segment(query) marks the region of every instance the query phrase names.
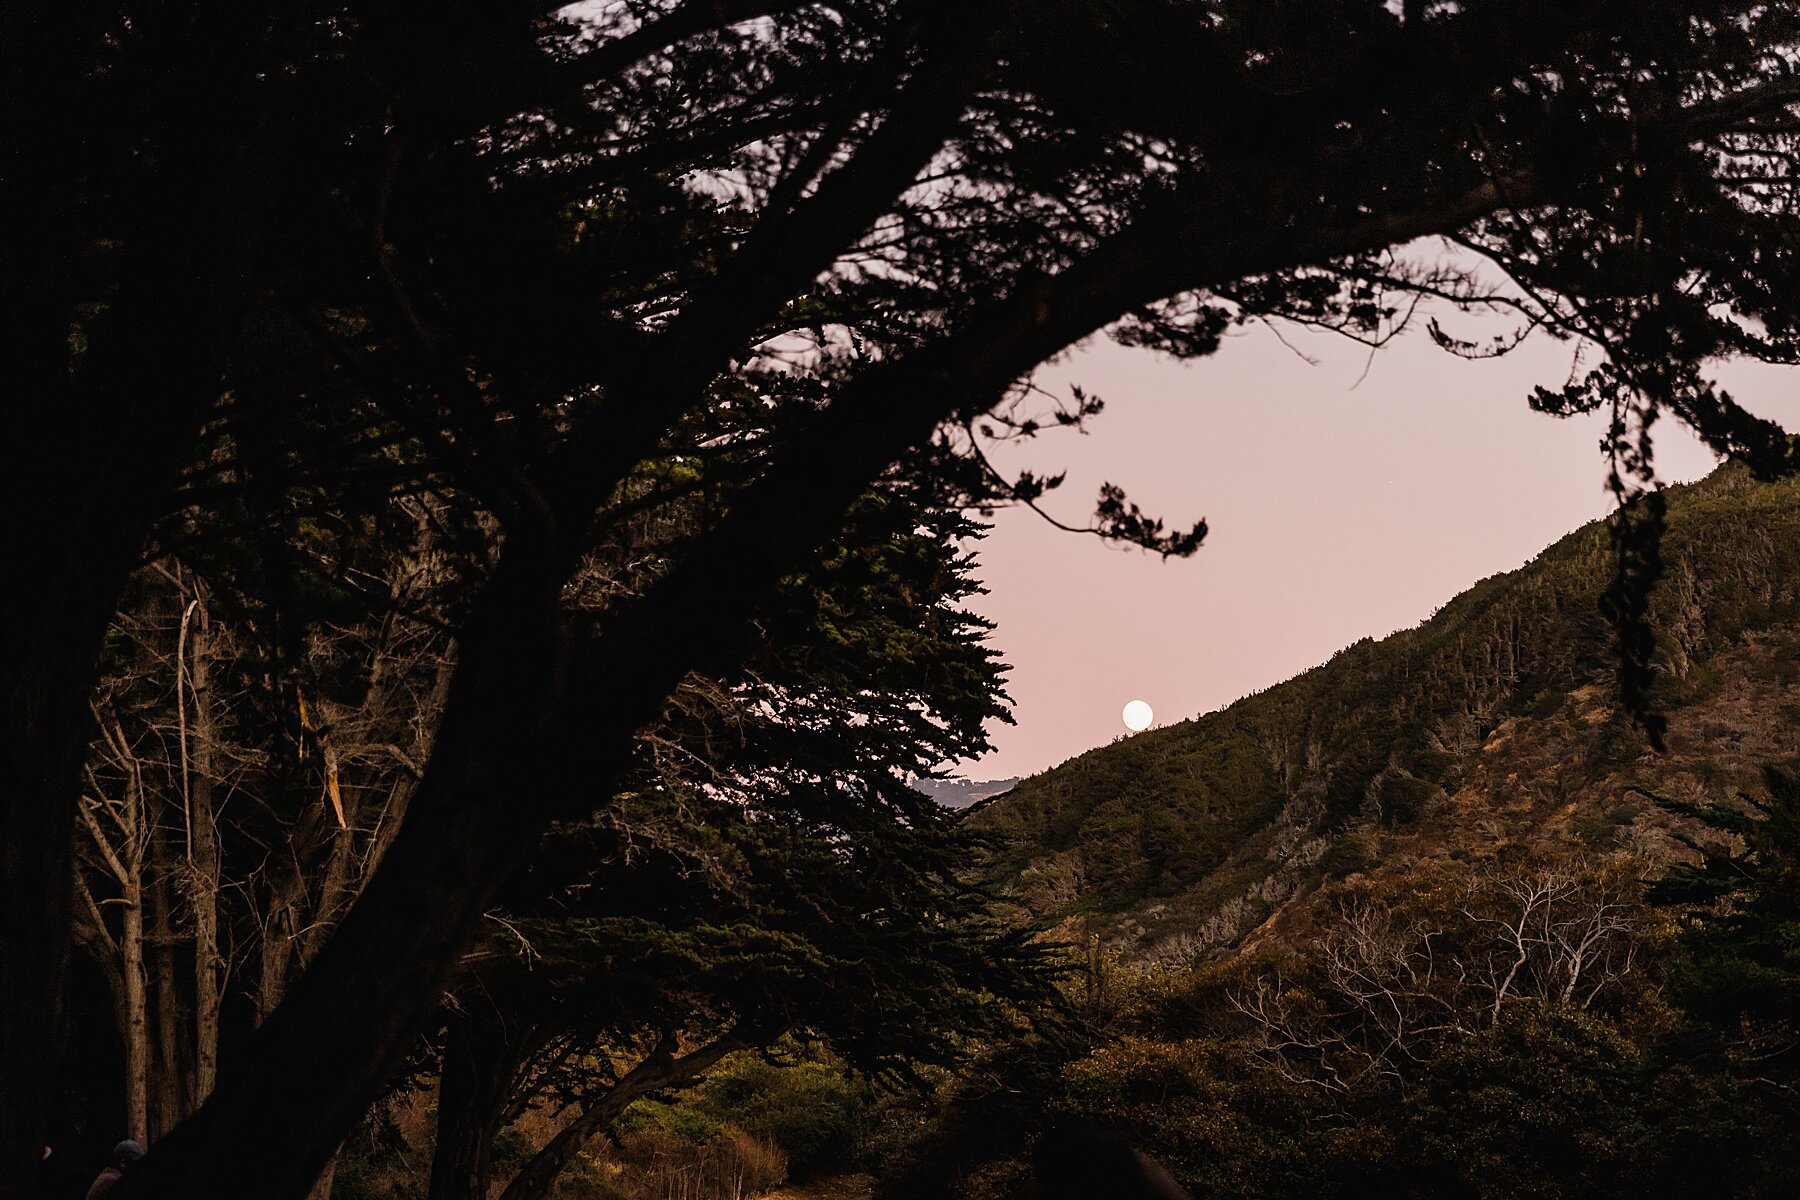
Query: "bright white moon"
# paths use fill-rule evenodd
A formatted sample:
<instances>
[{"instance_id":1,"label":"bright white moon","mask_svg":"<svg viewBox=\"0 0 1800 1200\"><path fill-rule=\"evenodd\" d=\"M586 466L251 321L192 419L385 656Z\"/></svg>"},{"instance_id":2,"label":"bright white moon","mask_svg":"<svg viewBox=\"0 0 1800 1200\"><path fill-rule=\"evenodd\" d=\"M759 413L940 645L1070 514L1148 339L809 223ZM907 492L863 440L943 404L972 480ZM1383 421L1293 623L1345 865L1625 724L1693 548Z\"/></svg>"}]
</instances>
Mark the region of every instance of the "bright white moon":
<instances>
[{"instance_id":1,"label":"bright white moon","mask_svg":"<svg viewBox=\"0 0 1800 1200\"><path fill-rule=\"evenodd\" d=\"M1152 724L1154 716L1151 706L1142 700L1133 700L1124 706L1122 717L1125 726L1134 733L1146 729Z\"/></svg>"}]
</instances>

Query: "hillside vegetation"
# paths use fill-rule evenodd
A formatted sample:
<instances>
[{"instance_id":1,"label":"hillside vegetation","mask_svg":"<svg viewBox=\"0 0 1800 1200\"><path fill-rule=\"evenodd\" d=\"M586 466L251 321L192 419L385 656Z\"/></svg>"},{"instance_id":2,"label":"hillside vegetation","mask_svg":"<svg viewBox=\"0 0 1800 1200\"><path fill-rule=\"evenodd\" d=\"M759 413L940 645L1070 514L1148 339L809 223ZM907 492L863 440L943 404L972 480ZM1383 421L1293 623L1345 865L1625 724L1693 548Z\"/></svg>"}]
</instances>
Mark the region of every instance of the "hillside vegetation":
<instances>
[{"instance_id":1,"label":"hillside vegetation","mask_svg":"<svg viewBox=\"0 0 1800 1200\"><path fill-rule=\"evenodd\" d=\"M1614 699L1612 641L1597 604L1611 569L1607 531L1600 521L1573 532L1518 570L1481 581L1415 629L1351 645L1322 666L1216 712L1090 751L975 808L969 822L994 840L987 879L1015 913L1093 937L1128 960L1184 966L1280 928L1326 880L1440 860L1480 858L1505 845L1579 844L1600 851L1630 849L1651 863L1669 857L1671 816L1628 791L1638 784L1678 799L1698 799L1754 784L1760 763L1793 757L1800 744L1800 480L1763 483L1730 466L1693 485L1669 489L1666 571L1654 604L1660 675L1655 697L1669 718L1669 753L1656 756Z\"/></svg>"},{"instance_id":2,"label":"hillside vegetation","mask_svg":"<svg viewBox=\"0 0 1800 1200\"><path fill-rule=\"evenodd\" d=\"M1323 666L1217 712L1100 747L976 806L965 820L987 837L986 884L1011 913L1075 944L1068 996L1076 1030L992 1047L881 1183L884 1200L1008 1199L1084 1127L1150 1154L1197 1200L1512 1200L1524 1196L1570 1200L1788 1200L1800 1186L1800 776L1800 480L1761 484L1734 467L1669 493L1664 577L1654 600L1656 703L1667 719L1667 753L1655 753L1616 700L1614 645L1598 604L1610 573L1608 530L1598 522L1564 538L1521 569L1480 582L1417 628L1349 647Z\"/></svg>"}]
</instances>

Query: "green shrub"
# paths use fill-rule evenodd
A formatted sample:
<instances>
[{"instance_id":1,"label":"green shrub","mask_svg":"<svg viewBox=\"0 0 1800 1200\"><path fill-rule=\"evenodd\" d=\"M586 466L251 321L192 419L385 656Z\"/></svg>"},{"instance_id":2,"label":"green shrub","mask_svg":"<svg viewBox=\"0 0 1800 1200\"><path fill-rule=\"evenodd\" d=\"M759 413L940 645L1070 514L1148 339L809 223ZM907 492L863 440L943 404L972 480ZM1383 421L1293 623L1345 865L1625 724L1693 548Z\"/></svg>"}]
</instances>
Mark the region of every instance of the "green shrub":
<instances>
[{"instance_id":1,"label":"green shrub","mask_svg":"<svg viewBox=\"0 0 1800 1200\"><path fill-rule=\"evenodd\" d=\"M1639 1113L1642 1051L1615 1026L1571 1008L1522 1004L1512 1008L1495 1026L1449 1041L1433 1061L1402 1112L1405 1154L1420 1178L1435 1177L1439 1194L1509 1200L1519 1196L1587 1198L1640 1196L1648 1186L1644 1167L1653 1160L1654 1134Z\"/></svg>"}]
</instances>

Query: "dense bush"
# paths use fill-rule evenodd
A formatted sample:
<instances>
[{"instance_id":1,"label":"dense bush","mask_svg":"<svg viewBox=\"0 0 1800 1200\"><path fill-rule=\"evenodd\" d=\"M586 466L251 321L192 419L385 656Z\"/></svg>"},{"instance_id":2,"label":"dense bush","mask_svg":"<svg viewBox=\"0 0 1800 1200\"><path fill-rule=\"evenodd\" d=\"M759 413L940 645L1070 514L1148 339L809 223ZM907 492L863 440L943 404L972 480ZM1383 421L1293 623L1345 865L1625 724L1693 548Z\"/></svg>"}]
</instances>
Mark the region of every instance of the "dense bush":
<instances>
[{"instance_id":1,"label":"dense bush","mask_svg":"<svg viewBox=\"0 0 1800 1200\"><path fill-rule=\"evenodd\" d=\"M867 1168L879 1099L874 1087L835 1062L791 1046L787 1061L774 1061L750 1054L737 1056L696 1088L664 1099L640 1101L627 1110L614 1132L614 1141L604 1158L615 1189L637 1200L678 1196L699 1199L757 1194L785 1181Z\"/></svg>"}]
</instances>

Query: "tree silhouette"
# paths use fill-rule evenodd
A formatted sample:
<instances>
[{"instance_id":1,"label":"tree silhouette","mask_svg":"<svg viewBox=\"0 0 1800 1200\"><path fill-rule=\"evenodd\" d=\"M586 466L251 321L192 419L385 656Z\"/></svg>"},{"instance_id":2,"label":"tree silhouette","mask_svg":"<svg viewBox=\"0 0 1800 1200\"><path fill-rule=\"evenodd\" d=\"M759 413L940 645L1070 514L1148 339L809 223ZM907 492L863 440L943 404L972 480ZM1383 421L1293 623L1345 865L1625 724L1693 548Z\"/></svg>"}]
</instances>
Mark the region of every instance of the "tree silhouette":
<instances>
[{"instance_id":1,"label":"tree silhouette","mask_svg":"<svg viewBox=\"0 0 1800 1200\"><path fill-rule=\"evenodd\" d=\"M1698 836L1683 838L1697 861L1676 865L1651 893L1658 902L1689 906L1682 917L1682 958L1674 971L1673 994L1690 1019L1690 1048L1708 1054L1791 1110L1795 1079L1800 1077L1800 1036L1794 1016L1800 1000L1800 772L1771 763L1763 768L1764 797L1740 794L1736 804L1714 801L1697 804L1651 795L1660 806L1699 822Z\"/></svg>"},{"instance_id":2,"label":"tree silhouette","mask_svg":"<svg viewBox=\"0 0 1800 1200\"><path fill-rule=\"evenodd\" d=\"M839 3L629 0L597 10L463 0L445 5L14 5L3 29L19 133L5 187L17 222L5 266L16 392L38 433L7 472L18 607L5 630L4 754L14 784L0 857L0 1053L10 1077L0 1102L0 1190L12 1191L36 1158L70 929L70 849L96 654L109 612L147 538L241 538L380 490L437 489L478 511L443 726L401 832L352 912L201 1109L144 1160L137 1195L298 1194L403 1057L481 914L550 822L586 811L629 767L634 739L684 677L738 660L742 630L875 483L980 506L1044 482L993 480L973 448L1092 412L1085 398L1042 412L1024 381L1043 360L1099 330L1179 356L1208 353L1234 321L1290 318L1380 343L1423 296L1602 346L1601 365L1541 407L1611 410L1615 488L1627 499L1648 480L1646 429L1664 411L1767 471L1792 465L1789 444L1706 383L1699 368L1720 355L1796 358L1793 10L1729 0L1415 3L849 0ZM563 590L586 556L647 510L700 497L705 519L611 604L571 610ZM1168 553L1195 548L1107 490L1093 528ZM1656 570L1630 520L1621 531L1621 621ZM1467 257L1421 261L1407 245L1447 237Z\"/></svg>"}]
</instances>

